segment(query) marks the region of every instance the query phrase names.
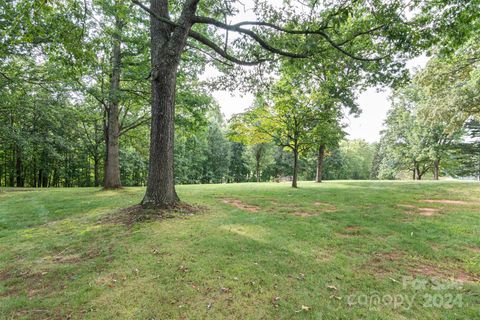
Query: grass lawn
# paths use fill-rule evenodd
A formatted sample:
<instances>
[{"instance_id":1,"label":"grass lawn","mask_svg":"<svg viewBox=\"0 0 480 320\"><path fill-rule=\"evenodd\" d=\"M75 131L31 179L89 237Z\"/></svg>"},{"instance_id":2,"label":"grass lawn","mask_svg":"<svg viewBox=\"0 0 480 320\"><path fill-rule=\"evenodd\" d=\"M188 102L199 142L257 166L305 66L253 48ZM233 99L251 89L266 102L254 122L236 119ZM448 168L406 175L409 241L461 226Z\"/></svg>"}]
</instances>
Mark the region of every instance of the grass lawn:
<instances>
[{"instance_id":1,"label":"grass lawn","mask_svg":"<svg viewBox=\"0 0 480 320\"><path fill-rule=\"evenodd\" d=\"M137 223L129 227L105 218L122 208L139 203L144 192L144 188L128 188L118 191L102 191L91 188L28 190L3 190L0 194L0 319L11 319L302 319L480 319L480 184L463 182L398 182L338 181L319 184L301 181L299 190L291 189L287 183L279 183L178 186L178 192L182 200L205 207L202 212L192 216Z\"/></svg>"}]
</instances>

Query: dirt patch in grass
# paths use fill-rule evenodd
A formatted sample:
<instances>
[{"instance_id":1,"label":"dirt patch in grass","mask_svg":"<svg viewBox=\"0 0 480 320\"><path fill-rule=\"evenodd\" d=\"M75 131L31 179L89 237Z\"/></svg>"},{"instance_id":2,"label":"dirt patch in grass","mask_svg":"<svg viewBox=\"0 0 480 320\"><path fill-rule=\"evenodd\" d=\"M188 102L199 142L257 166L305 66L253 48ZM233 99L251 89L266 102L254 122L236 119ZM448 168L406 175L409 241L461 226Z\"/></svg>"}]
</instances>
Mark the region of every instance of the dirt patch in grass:
<instances>
[{"instance_id":1,"label":"dirt patch in grass","mask_svg":"<svg viewBox=\"0 0 480 320\"><path fill-rule=\"evenodd\" d=\"M111 254L113 250L111 246L107 251L103 252L99 249L93 249L83 253L67 252L63 251L53 256L48 256L41 259L45 261L57 264L75 264L84 262L101 256L104 254Z\"/></svg>"},{"instance_id":2,"label":"dirt patch in grass","mask_svg":"<svg viewBox=\"0 0 480 320\"><path fill-rule=\"evenodd\" d=\"M337 211L337 208L335 206L325 202L315 201L314 204L315 206L320 207L322 213L323 212L333 212Z\"/></svg>"},{"instance_id":3,"label":"dirt patch in grass","mask_svg":"<svg viewBox=\"0 0 480 320\"><path fill-rule=\"evenodd\" d=\"M204 208L199 206L195 206L181 202L167 209L154 209L144 208L140 205L136 205L122 209L101 219L101 223L106 223L123 224L129 227L133 226L137 222L151 221L162 220L172 218L183 218L194 215L204 210Z\"/></svg>"},{"instance_id":4,"label":"dirt patch in grass","mask_svg":"<svg viewBox=\"0 0 480 320\"><path fill-rule=\"evenodd\" d=\"M361 269L375 276L387 276L395 271L395 265L399 265L403 262L405 257L405 253L401 251L392 251L390 252L379 252L373 253L369 261L362 266Z\"/></svg>"},{"instance_id":5,"label":"dirt patch in grass","mask_svg":"<svg viewBox=\"0 0 480 320\"><path fill-rule=\"evenodd\" d=\"M437 278L456 281L462 283L472 282L473 283L480 283L480 276L472 274L460 269L442 269L434 265L428 264L424 264L422 265L418 265L414 267L410 270L410 273L415 276L421 276L433 278Z\"/></svg>"},{"instance_id":6,"label":"dirt patch in grass","mask_svg":"<svg viewBox=\"0 0 480 320\"><path fill-rule=\"evenodd\" d=\"M292 213L296 216L304 217L308 217L318 215L318 213L314 212L299 211L295 211Z\"/></svg>"},{"instance_id":7,"label":"dirt patch in grass","mask_svg":"<svg viewBox=\"0 0 480 320\"><path fill-rule=\"evenodd\" d=\"M362 267L377 276L388 276L389 274L398 272L398 269L405 269L411 275L415 277L437 278L439 279L456 281L461 283L468 282L480 282L480 275L475 275L460 269L443 268L428 262L424 263L414 262L409 261L405 252L399 251L394 251L390 252L381 252L375 253L368 263Z\"/></svg>"},{"instance_id":8,"label":"dirt patch in grass","mask_svg":"<svg viewBox=\"0 0 480 320\"><path fill-rule=\"evenodd\" d=\"M315 211L308 211L296 210L292 212L291 213L296 216L305 217L317 216L318 215L325 212L333 212L337 210L336 207L328 203L317 201L313 203L317 208L315 208ZM293 207L291 206L285 206L288 207ZM295 208L294 205L293 208Z\"/></svg>"},{"instance_id":9,"label":"dirt patch in grass","mask_svg":"<svg viewBox=\"0 0 480 320\"><path fill-rule=\"evenodd\" d=\"M359 226L347 226L345 229L345 230L350 231L357 231L363 229Z\"/></svg>"},{"instance_id":10,"label":"dirt patch in grass","mask_svg":"<svg viewBox=\"0 0 480 320\"><path fill-rule=\"evenodd\" d=\"M418 208L417 212L419 215L426 216L432 216L438 213L439 213L440 210L435 208Z\"/></svg>"},{"instance_id":11,"label":"dirt patch in grass","mask_svg":"<svg viewBox=\"0 0 480 320\"><path fill-rule=\"evenodd\" d=\"M223 203L228 204L237 208L243 210L250 212L258 212L260 208L260 207L253 205L246 204L240 200L239 199L227 198L223 198L222 201Z\"/></svg>"},{"instance_id":12,"label":"dirt patch in grass","mask_svg":"<svg viewBox=\"0 0 480 320\"><path fill-rule=\"evenodd\" d=\"M405 204L399 204L396 206L404 209L406 214L414 215L429 216L433 216L439 213L440 213L440 209L436 208L422 207L418 207L413 205Z\"/></svg>"},{"instance_id":13,"label":"dirt patch in grass","mask_svg":"<svg viewBox=\"0 0 480 320\"><path fill-rule=\"evenodd\" d=\"M26 309L20 310L15 312L14 318L43 319L56 320L67 319L71 319L73 314L72 312L67 311L62 307L61 309L55 308L57 309Z\"/></svg>"},{"instance_id":14,"label":"dirt patch in grass","mask_svg":"<svg viewBox=\"0 0 480 320\"><path fill-rule=\"evenodd\" d=\"M22 294L26 294L30 298L40 295L44 297L56 292L61 288L64 282L65 275L59 276L55 276L55 282L50 275L49 272L45 271L31 272L30 270L22 271L17 270L15 273L9 273L4 277L6 282L4 286L8 289L3 294L3 296L18 296Z\"/></svg>"},{"instance_id":15,"label":"dirt patch in grass","mask_svg":"<svg viewBox=\"0 0 480 320\"><path fill-rule=\"evenodd\" d=\"M475 253L476 253L480 254L480 247L472 246L468 247L469 250Z\"/></svg>"},{"instance_id":16,"label":"dirt patch in grass","mask_svg":"<svg viewBox=\"0 0 480 320\"><path fill-rule=\"evenodd\" d=\"M1 270L0 273L0 281L4 281L7 280L12 277L11 272L7 270Z\"/></svg>"},{"instance_id":17,"label":"dirt patch in grass","mask_svg":"<svg viewBox=\"0 0 480 320\"><path fill-rule=\"evenodd\" d=\"M425 200L421 200L421 202L430 203L446 204L457 205L466 205L470 204L469 202L458 200L439 199L427 199Z\"/></svg>"}]
</instances>

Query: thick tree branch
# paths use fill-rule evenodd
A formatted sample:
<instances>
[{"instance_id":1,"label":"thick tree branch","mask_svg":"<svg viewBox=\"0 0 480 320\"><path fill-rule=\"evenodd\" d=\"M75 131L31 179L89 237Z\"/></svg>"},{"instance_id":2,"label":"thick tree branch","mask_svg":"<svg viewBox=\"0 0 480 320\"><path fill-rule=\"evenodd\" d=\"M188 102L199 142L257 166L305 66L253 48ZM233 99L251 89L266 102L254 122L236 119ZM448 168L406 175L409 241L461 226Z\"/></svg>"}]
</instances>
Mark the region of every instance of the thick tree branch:
<instances>
[{"instance_id":1,"label":"thick tree branch","mask_svg":"<svg viewBox=\"0 0 480 320\"><path fill-rule=\"evenodd\" d=\"M156 14L149 8L139 1L137 0L132 0L132 3L138 6L145 11L158 20L165 23L170 25L174 27L181 27L181 25L167 18L163 17L159 16L161 15Z\"/></svg>"},{"instance_id":2,"label":"thick tree branch","mask_svg":"<svg viewBox=\"0 0 480 320\"><path fill-rule=\"evenodd\" d=\"M240 27L245 25L264 26L289 34L298 35L318 35L325 39L330 45L347 56L353 59L363 61L377 61L383 59L383 57L367 58L369 57L359 57L351 53L340 47L362 35L368 34L381 29L385 26L383 25L367 30L356 33L348 39L338 43L334 42L327 33L324 32L324 27L316 30L292 30L281 27L271 23L258 21L246 21L231 25L222 22L208 17L195 16L194 23L210 24L226 30L229 30L248 35L256 41L263 48L271 52L281 55L293 58L307 58L312 56L314 54L308 53L293 53L284 51L273 47L260 37L258 34L251 30Z\"/></svg>"},{"instance_id":3,"label":"thick tree branch","mask_svg":"<svg viewBox=\"0 0 480 320\"><path fill-rule=\"evenodd\" d=\"M200 23L213 25L226 30L234 31L240 33L245 34L249 36L253 39L264 49L273 53L292 58L307 58L312 56L314 54L308 53L301 53L301 54L284 51L280 49L274 47L267 42L256 33L252 30L246 29L233 25L229 25L217 20L207 17L194 16L194 23Z\"/></svg>"},{"instance_id":4,"label":"thick tree branch","mask_svg":"<svg viewBox=\"0 0 480 320\"><path fill-rule=\"evenodd\" d=\"M126 126L122 127L119 133L119 136L121 136L129 131L138 127L144 125L148 124L151 120L151 118L149 115L146 115L142 116Z\"/></svg>"},{"instance_id":5,"label":"thick tree branch","mask_svg":"<svg viewBox=\"0 0 480 320\"><path fill-rule=\"evenodd\" d=\"M271 23L258 21L246 21L231 25L222 22L209 17L195 16L191 18L192 24L197 23L213 25L222 29L228 30L244 34L250 37L254 40L264 49L275 54L292 58L310 58L314 53L295 53L282 50L274 47L255 32L248 29L242 28L242 26L265 26L288 34L301 35L319 35L334 48L350 58L361 61L380 61L383 57L370 58L357 56L347 51L341 47L359 36L373 32L382 28L384 26L379 26L366 31L356 33L348 39L338 43L332 40L329 35L324 32L325 27L314 30L289 30ZM257 65L267 60L263 59L256 61L247 61L241 60L231 55L225 50L211 40L196 31L190 30L188 36L209 47L222 57L232 62L242 65ZM158 20L174 27L183 28L183 25L175 22L169 19L156 14L138 0L131 1ZM197 1L191 1L194 3Z\"/></svg>"},{"instance_id":6,"label":"thick tree branch","mask_svg":"<svg viewBox=\"0 0 480 320\"><path fill-rule=\"evenodd\" d=\"M254 61L249 61L241 60L229 54L219 46L211 40L197 32L190 30L189 35L192 38L205 45L209 47L222 57L230 61L240 65L244 65L248 66L257 65L267 61L266 59L261 59Z\"/></svg>"}]
</instances>

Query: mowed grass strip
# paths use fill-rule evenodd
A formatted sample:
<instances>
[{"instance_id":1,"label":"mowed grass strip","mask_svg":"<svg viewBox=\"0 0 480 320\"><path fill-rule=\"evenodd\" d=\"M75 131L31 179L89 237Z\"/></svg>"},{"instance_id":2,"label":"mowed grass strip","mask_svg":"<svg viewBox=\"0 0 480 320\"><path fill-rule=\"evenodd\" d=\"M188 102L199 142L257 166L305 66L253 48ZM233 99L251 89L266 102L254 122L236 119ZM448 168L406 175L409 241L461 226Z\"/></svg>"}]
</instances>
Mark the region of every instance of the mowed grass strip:
<instances>
[{"instance_id":1,"label":"mowed grass strip","mask_svg":"<svg viewBox=\"0 0 480 320\"><path fill-rule=\"evenodd\" d=\"M50 189L21 191L3 190L0 194L0 319L29 319L259 319L475 319L480 301L480 221L479 184L463 182L406 182L338 181L319 184L301 181L299 189L292 189L285 183L178 186L178 193L183 200L206 209L193 216L137 223L131 227L104 218L139 202L144 192L143 188L127 188L117 191L101 191L97 189Z\"/></svg>"}]
</instances>

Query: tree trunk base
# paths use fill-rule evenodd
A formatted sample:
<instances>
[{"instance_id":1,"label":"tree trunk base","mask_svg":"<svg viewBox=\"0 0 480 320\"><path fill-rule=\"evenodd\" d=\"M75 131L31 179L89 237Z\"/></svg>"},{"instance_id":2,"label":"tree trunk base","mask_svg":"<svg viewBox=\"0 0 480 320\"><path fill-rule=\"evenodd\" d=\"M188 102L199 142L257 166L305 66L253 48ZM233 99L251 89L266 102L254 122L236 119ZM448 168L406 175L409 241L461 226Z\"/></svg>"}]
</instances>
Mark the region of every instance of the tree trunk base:
<instances>
[{"instance_id":1,"label":"tree trunk base","mask_svg":"<svg viewBox=\"0 0 480 320\"><path fill-rule=\"evenodd\" d=\"M203 210L202 207L193 206L182 202L178 202L175 207L166 209L152 208L145 208L140 204L121 209L117 212L106 217L103 221L110 223L117 223L124 224L130 227L136 223L141 222L162 220L176 218L183 218L187 216L191 216Z\"/></svg>"},{"instance_id":2,"label":"tree trunk base","mask_svg":"<svg viewBox=\"0 0 480 320\"><path fill-rule=\"evenodd\" d=\"M178 197L176 194L174 199L167 200L149 199L145 196L141 203L140 204L143 209L148 210L175 210L183 206L183 204Z\"/></svg>"}]
</instances>

